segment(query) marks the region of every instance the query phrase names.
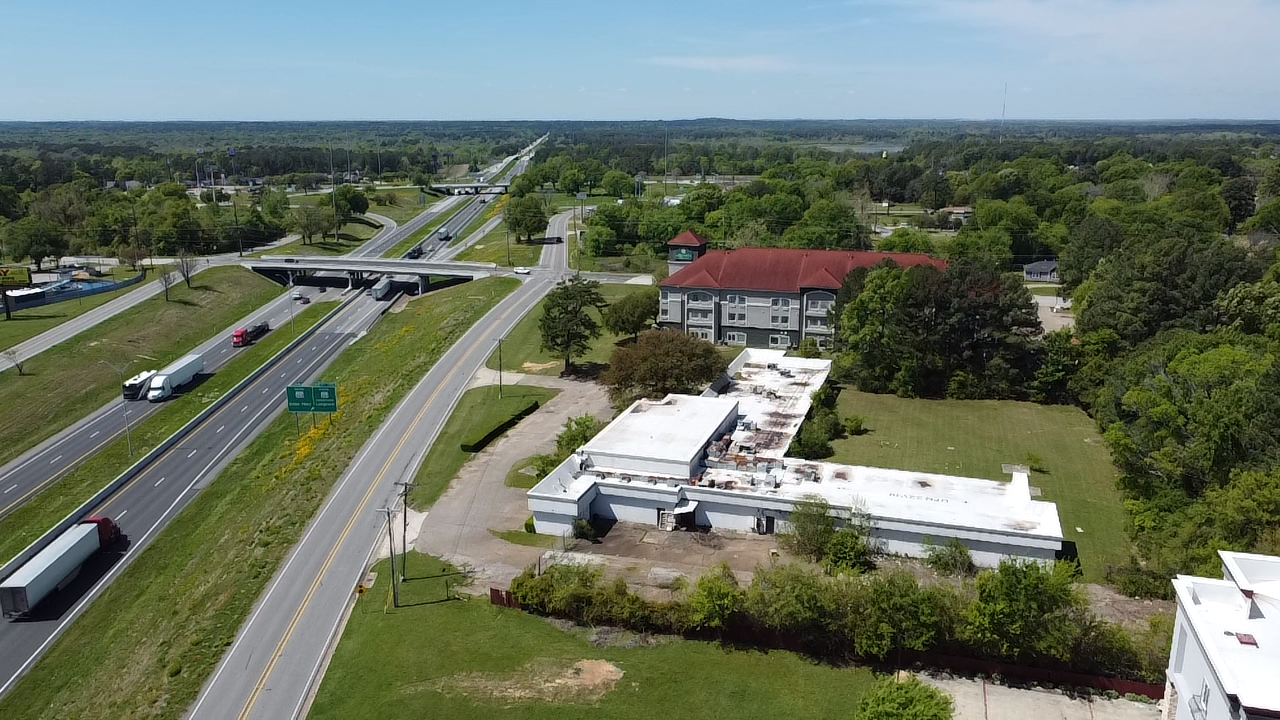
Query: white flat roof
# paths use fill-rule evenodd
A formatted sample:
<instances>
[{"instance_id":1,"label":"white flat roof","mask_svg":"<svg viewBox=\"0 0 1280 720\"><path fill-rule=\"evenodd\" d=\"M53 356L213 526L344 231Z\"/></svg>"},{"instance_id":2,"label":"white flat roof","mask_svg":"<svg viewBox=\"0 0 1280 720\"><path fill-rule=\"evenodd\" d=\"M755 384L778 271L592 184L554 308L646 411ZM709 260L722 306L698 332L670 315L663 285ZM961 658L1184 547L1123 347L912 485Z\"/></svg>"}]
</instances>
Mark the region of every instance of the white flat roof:
<instances>
[{"instance_id":1,"label":"white flat roof","mask_svg":"<svg viewBox=\"0 0 1280 720\"><path fill-rule=\"evenodd\" d=\"M650 459L689 464L696 458L711 437L730 417L738 413L738 402L730 398L715 398L680 395L669 395L660 401L638 400L580 449L598 466L609 467L606 456Z\"/></svg>"},{"instance_id":2,"label":"white flat roof","mask_svg":"<svg viewBox=\"0 0 1280 720\"><path fill-rule=\"evenodd\" d=\"M783 350L747 349L727 369L732 382L722 390L720 397L731 397L739 402L739 414L750 424L734 432L732 454L746 448L759 458L780 459L785 456L791 442L812 406L812 396L826 381L832 364L827 360L787 357Z\"/></svg>"},{"instance_id":3,"label":"white flat roof","mask_svg":"<svg viewBox=\"0 0 1280 720\"><path fill-rule=\"evenodd\" d=\"M1235 697L1246 710L1280 712L1280 626L1280 557L1218 551L1232 580L1221 580L1181 575L1173 581L1180 608L1207 653L1214 672L1226 692Z\"/></svg>"}]
</instances>

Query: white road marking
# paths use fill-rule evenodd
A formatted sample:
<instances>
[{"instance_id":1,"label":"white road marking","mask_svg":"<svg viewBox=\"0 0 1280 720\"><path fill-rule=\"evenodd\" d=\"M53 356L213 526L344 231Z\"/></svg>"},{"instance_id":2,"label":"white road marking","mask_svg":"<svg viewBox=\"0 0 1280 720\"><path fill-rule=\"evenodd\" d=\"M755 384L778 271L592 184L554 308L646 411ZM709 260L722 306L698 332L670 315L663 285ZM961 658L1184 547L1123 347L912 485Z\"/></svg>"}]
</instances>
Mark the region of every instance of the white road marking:
<instances>
[{"instance_id":1,"label":"white road marking","mask_svg":"<svg viewBox=\"0 0 1280 720\"><path fill-rule=\"evenodd\" d=\"M15 484L4 491L4 494L7 494L17 488L18 486L19 485Z\"/></svg>"},{"instance_id":2,"label":"white road marking","mask_svg":"<svg viewBox=\"0 0 1280 720\"><path fill-rule=\"evenodd\" d=\"M314 346L310 349L313 351L315 351L317 348L317 346Z\"/></svg>"},{"instance_id":3,"label":"white road marking","mask_svg":"<svg viewBox=\"0 0 1280 720\"><path fill-rule=\"evenodd\" d=\"M198 449L194 449L189 453L188 458L194 457L193 456L197 453Z\"/></svg>"},{"instance_id":4,"label":"white road marking","mask_svg":"<svg viewBox=\"0 0 1280 720\"><path fill-rule=\"evenodd\" d=\"M266 394L269 390L269 388L264 388L262 392L262 394Z\"/></svg>"},{"instance_id":5,"label":"white road marking","mask_svg":"<svg viewBox=\"0 0 1280 720\"><path fill-rule=\"evenodd\" d=\"M52 459L49 464L54 464L60 460L62 459L63 455L58 455L58 456Z\"/></svg>"},{"instance_id":6,"label":"white road marking","mask_svg":"<svg viewBox=\"0 0 1280 720\"><path fill-rule=\"evenodd\" d=\"M216 432L216 433L220 433L225 427L225 425L221 426L220 426Z\"/></svg>"},{"instance_id":7,"label":"white road marking","mask_svg":"<svg viewBox=\"0 0 1280 720\"><path fill-rule=\"evenodd\" d=\"M123 518L123 516L127 514L128 510L126 509L118 514L115 519L118 521L119 519Z\"/></svg>"},{"instance_id":8,"label":"white road marking","mask_svg":"<svg viewBox=\"0 0 1280 720\"><path fill-rule=\"evenodd\" d=\"M162 477L155 483L155 487L158 487L165 481L166 477Z\"/></svg>"},{"instance_id":9,"label":"white road marking","mask_svg":"<svg viewBox=\"0 0 1280 720\"><path fill-rule=\"evenodd\" d=\"M249 407L248 405L245 405L241 410L240 412L242 412L246 411Z\"/></svg>"},{"instance_id":10,"label":"white road marking","mask_svg":"<svg viewBox=\"0 0 1280 720\"><path fill-rule=\"evenodd\" d=\"M229 351L228 350L227 348L223 348L221 351L221 353L225 353Z\"/></svg>"},{"instance_id":11,"label":"white road marking","mask_svg":"<svg viewBox=\"0 0 1280 720\"><path fill-rule=\"evenodd\" d=\"M95 437L100 434L101 431L96 431L90 435L89 438L91 439Z\"/></svg>"},{"instance_id":12,"label":"white road marking","mask_svg":"<svg viewBox=\"0 0 1280 720\"><path fill-rule=\"evenodd\" d=\"M286 374L288 373L281 373L280 377L282 378L286 377Z\"/></svg>"},{"instance_id":13,"label":"white road marking","mask_svg":"<svg viewBox=\"0 0 1280 720\"><path fill-rule=\"evenodd\" d=\"M295 362L299 364L303 362L303 360L304 359L300 358Z\"/></svg>"}]
</instances>

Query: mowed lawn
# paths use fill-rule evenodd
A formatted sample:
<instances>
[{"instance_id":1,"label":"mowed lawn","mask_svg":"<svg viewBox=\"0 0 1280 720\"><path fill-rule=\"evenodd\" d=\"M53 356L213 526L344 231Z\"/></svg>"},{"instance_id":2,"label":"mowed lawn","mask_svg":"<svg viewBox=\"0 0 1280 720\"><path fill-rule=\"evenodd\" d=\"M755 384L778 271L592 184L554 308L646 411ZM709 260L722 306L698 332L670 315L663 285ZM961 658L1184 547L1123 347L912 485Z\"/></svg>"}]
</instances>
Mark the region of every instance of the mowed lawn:
<instances>
[{"instance_id":1,"label":"mowed lawn","mask_svg":"<svg viewBox=\"0 0 1280 720\"><path fill-rule=\"evenodd\" d=\"M421 193L417 188L402 188L391 190L378 189L375 194L395 196L396 204L392 205L380 205L371 201L369 212L390 218L398 224L403 224L420 214L442 197L438 195L429 195Z\"/></svg>"},{"instance_id":2,"label":"mowed lawn","mask_svg":"<svg viewBox=\"0 0 1280 720\"><path fill-rule=\"evenodd\" d=\"M862 436L833 441L835 462L1003 480L1002 463L1026 464L1029 453L1040 457L1046 472L1032 472L1031 485L1043 489L1042 499L1057 503L1065 539L1077 543L1086 581L1101 582L1106 565L1125 562L1130 548L1125 531L1127 520L1116 482L1116 472L1094 422L1078 408L1009 401L971 401L904 399L891 395L875 395L844 389L839 396L839 415L863 415L870 432Z\"/></svg>"},{"instance_id":3,"label":"mowed lawn","mask_svg":"<svg viewBox=\"0 0 1280 720\"><path fill-rule=\"evenodd\" d=\"M518 243L514 237L507 238L505 226L501 223L470 247L460 253L456 259L460 261L481 262L492 262L500 266L513 267L523 266L528 267L536 266L540 261L543 245L539 244Z\"/></svg>"},{"instance_id":4,"label":"mowed lawn","mask_svg":"<svg viewBox=\"0 0 1280 720\"><path fill-rule=\"evenodd\" d=\"M120 394L120 376L108 363L129 363L125 377L143 370L161 368L281 294L283 290L273 282L241 267L215 267L193 276L191 289L181 282L169 290L170 301L166 302L163 292L28 360L21 377L12 369L0 373L0 404L14 410L9 422L0 423L0 463L7 462Z\"/></svg>"},{"instance_id":5,"label":"mowed lawn","mask_svg":"<svg viewBox=\"0 0 1280 720\"><path fill-rule=\"evenodd\" d=\"M312 720L359 718L484 718L488 720L620 720L655 716L670 720L704 720L711 717L751 720L849 718L860 696L874 679L867 669L824 666L789 652L737 650L706 642L671 640L649 647L596 647L579 632L563 632L541 618L490 605L486 599L446 600L444 583L458 579L442 561L412 553L400 609L392 608L388 597L390 569L385 561L375 567L378 577L373 589L358 600L308 716Z\"/></svg>"},{"instance_id":6,"label":"mowed lawn","mask_svg":"<svg viewBox=\"0 0 1280 720\"><path fill-rule=\"evenodd\" d=\"M530 374L556 376L564 369L563 358L554 356L541 348L541 337L539 322L543 312L545 299L529 311L503 342L502 359L502 370ZM594 363L606 364L618 341L624 338L605 331L601 322L602 335L591 342L591 349L583 356L573 358L576 364ZM632 292L642 291L645 287L620 284L602 284L601 292L606 302L611 303ZM497 351L486 362L490 369L498 369ZM591 316L601 323L599 312L589 310Z\"/></svg>"}]
</instances>

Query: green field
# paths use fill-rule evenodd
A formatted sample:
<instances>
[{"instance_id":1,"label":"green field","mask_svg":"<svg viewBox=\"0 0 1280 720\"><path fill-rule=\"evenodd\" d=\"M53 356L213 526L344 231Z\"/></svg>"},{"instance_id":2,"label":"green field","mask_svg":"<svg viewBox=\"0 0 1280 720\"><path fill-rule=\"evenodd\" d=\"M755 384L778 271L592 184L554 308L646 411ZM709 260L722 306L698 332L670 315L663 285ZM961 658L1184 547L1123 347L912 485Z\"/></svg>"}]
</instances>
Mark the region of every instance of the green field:
<instances>
[{"instance_id":1,"label":"green field","mask_svg":"<svg viewBox=\"0 0 1280 720\"><path fill-rule=\"evenodd\" d=\"M381 227L371 227L361 222L349 222L342 225L338 230L336 242L332 234L314 238L307 244L301 238L269 251L254 253L249 257L257 257L277 255L294 256L316 255L333 256L346 254L358 248L377 234Z\"/></svg>"},{"instance_id":2,"label":"green field","mask_svg":"<svg viewBox=\"0 0 1280 720\"><path fill-rule=\"evenodd\" d=\"M1005 463L1026 464L1030 453L1041 458L1045 472L1032 472L1031 485L1044 491L1040 499L1057 503L1065 539L1077 543L1086 581L1101 582L1106 565L1125 562L1131 549L1125 533L1127 521L1112 462L1093 421L1078 408L1009 401L922 400L844 390L838 399L840 416L863 415L870 432L862 436L833 441L836 462L1003 480L1008 479L1000 466Z\"/></svg>"},{"instance_id":3,"label":"green field","mask_svg":"<svg viewBox=\"0 0 1280 720\"><path fill-rule=\"evenodd\" d=\"M1038 296L1053 297L1060 297L1061 288L1058 286L1036 285L1034 286L1028 286L1028 290L1034 295Z\"/></svg>"},{"instance_id":4,"label":"green field","mask_svg":"<svg viewBox=\"0 0 1280 720\"><path fill-rule=\"evenodd\" d=\"M118 372L105 363L131 363L128 374L165 365L281 294L279 285L240 267L217 267L193 276L190 290L182 282L170 289L171 302L166 302L162 293L26 361L22 377L12 369L0 373L0 406L20 410L22 419L0 424L0 464L5 463L119 395L120 389Z\"/></svg>"},{"instance_id":5,"label":"green field","mask_svg":"<svg viewBox=\"0 0 1280 720\"><path fill-rule=\"evenodd\" d=\"M387 314L366 336L343 352L321 378L337 384L344 403L341 412L298 437L292 417L280 416L213 481L67 630L32 669L0 702L0 717L45 720L64 718L180 718L197 695L261 593L341 473L398 402L472 324L519 284L514 279L502 278L475 281L414 300L400 313Z\"/></svg>"},{"instance_id":6,"label":"green field","mask_svg":"<svg viewBox=\"0 0 1280 720\"><path fill-rule=\"evenodd\" d=\"M410 504L417 509L423 509L433 504L448 487L463 466L475 454L462 451L460 444L478 430L491 427L512 413L512 409L532 399L544 404L558 394L556 390L534 386L509 385L504 387L500 399L497 386L484 386L467 390L461 397L423 462L414 480L416 486L410 493Z\"/></svg>"},{"instance_id":7,"label":"green field","mask_svg":"<svg viewBox=\"0 0 1280 720\"><path fill-rule=\"evenodd\" d=\"M4 319L4 315L0 311L0 350L9 348L81 315L122 295L143 286L148 280L120 289L91 296L12 313L11 319ZM136 272L128 268L115 268L110 277L110 281L120 281L136 276Z\"/></svg>"},{"instance_id":8,"label":"green field","mask_svg":"<svg viewBox=\"0 0 1280 720\"><path fill-rule=\"evenodd\" d=\"M167 438L296 337L286 324L276 329L258 342L242 351L199 386L198 391L169 400L159 411L131 427L133 454L128 453L129 444L120 426L111 437L103 437L92 461L83 463L0 520L0 562L11 558L76 508L80 506L140 458ZM293 323L298 334L304 332L334 308L332 303L323 302L310 305L295 316ZM6 497L4 505L17 498Z\"/></svg>"},{"instance_id":9,"label":"green field","mask_svg":"<svg viewBox=\"0 0 1280 720\"><path fill-rule=\"evenodd\" d=\"M311 720L362 718L469 718L539 720L620 720L659 715L670 720L704 720L708 717L799 720L850 717L856 702L875 677L867 669L830 667L786 651L739 650L713 643L670 639L648 647L598 647L587 640L585 631L566 633L540 618L492 606L485 599L445 600L445 582L458 580L446 565L432 558L410 554L409 579L402 587L402 608L392 609L388 597L389 564L379 563L377 585L358 600L310 712ZM585 687L572 684L574 664L580 661L606 661L592 666L623 673L615 682L586 685L595 675L583 677Z\"/></svg>"},{"instance_id":10,"label":"green field","mask_svg":"<svg viewBox=\"0 0 1280 720\"><path fill-rule=\"evenodd\" d=\"M502 370L508 371L551 376L559 375L563 369L563 358L558 358L541 349L541 338L539 324L545 299L528 312L506 337L503 344ZM622 338L602 329L602 335L591 342L591 349L585 356L574 358L576 364L592 363L606 364L617 342ZM611 303L628 294L644 288L619 284L603 284L600 291L607 302ZM489 369L498 369L496 352L486 361ZM599 314L592 310L591 314L599 321Z\"/></svg>"},{"instance_id":11,"label":"green field","mask_svg":"<svg viewBox=\"0 0 1280 720\"><path fill-rule=\"evenodd\" d=\"M396 198L398 204L392 205L378 205L372 202L368 211L394 220L397 224L403 224L425 211L440 198L434 195L425 195L425 204L419 204L424 195L416 188L385 190L380 189L375 191L381 195L390 194Z\"/></svg>"},{"instance_id":12,"label":"green field","mask_svg":"<svg viewBox=\"0 0 1280 720\"><path fill-rule=\"evenodd\" d=\"M473 245L460 253L455 259L459 261L484 262L492 262L504 267L535 266L539 264L543 246L516 242L514 238L510 238L509 243L510 254L508 262L508 240L504 223L500 224Z\"/></svg>"}]
</instances>

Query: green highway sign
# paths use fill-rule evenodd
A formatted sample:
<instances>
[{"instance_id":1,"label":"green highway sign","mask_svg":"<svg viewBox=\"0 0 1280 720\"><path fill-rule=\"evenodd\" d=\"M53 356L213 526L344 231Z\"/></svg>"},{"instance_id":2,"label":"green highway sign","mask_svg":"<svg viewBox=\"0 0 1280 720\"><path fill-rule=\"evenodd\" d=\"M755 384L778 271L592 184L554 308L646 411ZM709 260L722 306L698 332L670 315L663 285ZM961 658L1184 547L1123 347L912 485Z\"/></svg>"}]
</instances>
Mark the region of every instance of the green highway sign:
<instances>
[{"instance_id":1,"label":"green highway sign","mask_svg":"<svg viewBox=\"0 0 1280 720\"><path fill-rule=\"evenodd\" d=\"M338 404L337 389L336 385L329 383L317 383L312 386L313 394L313 411L320 412L336 413L338 409Z\"/></svg>"},{"instance_id":2,"label":"green highway sign","mask_svg":"<svg viewBox=\"0 0 1280 720\"><path fill-rule=\"evenodd\" d=\"M286 394L288 407L289 412L311 412L315 411L314 390L311 386L291 386L287 388Z\"/></svg>"}]
</instances>

